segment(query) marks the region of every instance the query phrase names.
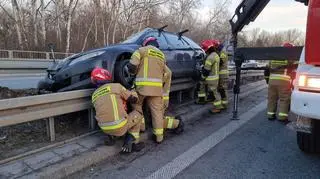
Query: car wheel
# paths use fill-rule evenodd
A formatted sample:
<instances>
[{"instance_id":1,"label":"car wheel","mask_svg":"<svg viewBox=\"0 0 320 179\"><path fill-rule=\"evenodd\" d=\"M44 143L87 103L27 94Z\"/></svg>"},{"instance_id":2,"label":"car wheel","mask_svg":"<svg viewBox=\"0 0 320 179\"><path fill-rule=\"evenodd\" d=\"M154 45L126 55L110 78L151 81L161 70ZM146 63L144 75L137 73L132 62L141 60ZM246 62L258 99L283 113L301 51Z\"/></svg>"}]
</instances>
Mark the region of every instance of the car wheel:
<instances>
[{"instance_id":1,"label":"car wheel","mask_svg":"<svg viewBox=\"0 0 320 179\"><path fill-rule=\"evenodd\" d=\"M122 84L125 88L129 89L133 87L133 82L135 77L129 73L129 71L127 65L129 62L129 60L121 60L115 64L115 68L114 72L115 82L118 82Z\"/></svg>"},{"instance_id":2,"label":"car wheel","mask_svg":"<svg viewBox=\"0 0 320 179\"><path fill-rule=\"evenodd\" d=\"M314 120L314 124L313 129L311 135L310 133L300 132L298 130L297 135L297 143L300 149L301 150L307 153L319 153L320 151L320 142L319 133L320 125L320 121Z\"/></svg>"}]
</instances>

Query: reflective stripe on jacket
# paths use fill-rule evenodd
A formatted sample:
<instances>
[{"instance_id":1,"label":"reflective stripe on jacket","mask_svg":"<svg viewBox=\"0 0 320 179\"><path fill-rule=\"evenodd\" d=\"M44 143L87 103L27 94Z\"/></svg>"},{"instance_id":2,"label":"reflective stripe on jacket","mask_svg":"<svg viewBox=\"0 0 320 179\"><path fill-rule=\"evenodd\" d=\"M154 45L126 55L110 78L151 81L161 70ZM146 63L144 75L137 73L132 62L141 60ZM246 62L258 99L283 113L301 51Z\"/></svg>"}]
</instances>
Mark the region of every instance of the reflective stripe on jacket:
<instances>
[{"instance_id":1,"label":"reflective stripe on jacket","mask_svg":"<svg viewBox=\"0 0 320 179\"><path fill-rule=\"evenodd\" d=\"M271 60L271 62L269 64L270 71L270 75L269 80L274 80L289 81L290 83L291 79L291 78L288 73L288 65L292 64L291 63L291 61L285 60Z\"/></svg>"},{"instance_id":2,"label":"reflective stripe on jacket","mask_svg":"<svg viewBox=\"0 0 320 179\"><path fill-rule=\"evenodd\" d=\"M206 79L207 82L210 83L214 83L218 81L219 79L219 68L220 58L218 54L214 52L207 56L207 58L205 60L204 70L205 69L209 71L210 71L209 75Z\"/></svg>"},{"instance_id":3,"label":"reflective stripe on jacket","mask_svg":"<svg viewBox=\"0 0 320 179\"><path fill-rule=\"evenodd\" d=\"M163 79L165 71L165 60L166 62L165 56L160 50L155 47L151 46L145 46L147 47L142 47L135 51L132 56L130 62L133 65L137 67L135 83L137 92L141 95L146 96L162 96L163 92L162 88L163 86Z\"/></svg>"}]
</instances>

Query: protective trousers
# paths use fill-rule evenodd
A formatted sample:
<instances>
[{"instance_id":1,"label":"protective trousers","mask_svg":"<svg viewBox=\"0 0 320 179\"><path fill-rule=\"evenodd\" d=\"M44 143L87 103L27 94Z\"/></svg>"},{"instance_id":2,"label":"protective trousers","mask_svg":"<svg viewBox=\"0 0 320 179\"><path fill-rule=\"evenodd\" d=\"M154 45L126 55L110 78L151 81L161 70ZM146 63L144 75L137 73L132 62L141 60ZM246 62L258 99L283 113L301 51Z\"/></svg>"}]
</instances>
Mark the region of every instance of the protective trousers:
<instances>
[{"instance_id":1,"label":"protective trousers","mask_svg":"<svg viewBox=\"0 0 320 179\"><path fill-rule=\"evenodd\" d=\"M274 80L270 79L269 81L268 94L268 117L271 118L275 117L277 109L278 99L279 101L279 108L278 119L281 120L286 120L288 117L289 108L290 102L291 92L290 85L290 81L278 80Z\"/></svg>"},{"instance_id":2,"label":"protective trousers","mask_svg":"<svg viewBox=\"0 0 320 179\"><path fill-rule=\"evenodd\" d=\"M218 91L219 80L213 80L215 81L210 81L210 83L208 83L208 88L213 92L214 96L215 100L214 98L213 105L216 110L217 109L222 109L222 103L220 93Z\"/></svg>"},{"instance_id":3,"label":"protective trousers","mask_svg":"<svg viewBox=\"0 0 320 179\"><path fill-rule=\"evenodd\" d=\"M228 78L219 78L219 88L218 86L219 90L217 91L219 91L221 98L222 108L226 109L228 106L228 90L227 92L228 88Z\"/></svg>"},{"instance_id":4,"label":"protective trousers","mask_svg":"<svg viewBox=\"0 0 320 179\"><path fill-rule=\"evenodd\" d=\"M138 102L135 106L134 108L138 111L142 113L143 113L143 111L142 107L145 100L148 107L149 107L151 112L153 129L153 133L156 137L157 142L161 142L163 139L164 124L163 123L164 116L163 111L163 101L162 96L146 96L138 95L139 97Z\"/></svg>"},{"instance_id":5,"label":"protective trousers","mask_svg":"<svg viewBox=\"0 0 320 179\"><path fill-rule=\"evenodd\" d=\"M197 99L197 103L204 103L207 101L206 86L208 84L204 81L200 81L199 83L199 87Z\"/></svg>"},{"instance_id":6,"label":"protective trousers","mask_svg":"<svg viewBox=\"0 0 320 179\"><path fill-rule=\"evenodd\" d=\"M127 124L122 127L117 129L111 130L103 130L103 132L109 135L116 136L122 136L127 132L133 136L134 136L135 140L135 141L133 142L138 143L140 139L140 127L142 120L143 117L140 112L139 112L135 110L128 114L127 119Z\"/></svg>"}]
</instances>

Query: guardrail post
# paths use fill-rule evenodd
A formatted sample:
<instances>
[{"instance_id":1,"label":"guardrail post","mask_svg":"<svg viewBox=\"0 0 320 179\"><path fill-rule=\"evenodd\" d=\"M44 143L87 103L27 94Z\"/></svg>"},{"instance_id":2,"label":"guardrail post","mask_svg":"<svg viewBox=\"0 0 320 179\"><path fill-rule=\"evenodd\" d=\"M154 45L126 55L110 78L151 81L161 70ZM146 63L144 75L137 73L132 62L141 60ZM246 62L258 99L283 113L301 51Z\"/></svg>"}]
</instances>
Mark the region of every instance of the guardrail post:
<instances>
[{"instance_id":1,"label":"guardrail post","mask_svg":"<svg viewBox=\"0 0 320 179\"><path fill-rule=\"evenodd\" d=\"M46 59L50 59L50 54L48 53L46 53Z\"/></svg>"},{"instance_id":2,"label":"guardrail post","mask_svg":"<svg viewBox=\"0 0 320 179\"><path fill-rule=\"evenodd\" d=\"M51 117L46 120L47 124L46 123L47 129L47 135L50 139L51 142L55 141L55 130L54 121L54 117Z\"/></svg>"},{"instance_id":3,"label":"guardrail post","mask_svg":"<svg viewBox=\"0 0 320 179\"><path fill-rule=\"evenodd\" d=\"M9 60L10 59L14 58L13 57L13 51L9 50L8 53Z\"/></svg>"},{"instance_id":4,"label":"guardrail post","mask_svg":"<svg viewBox=\"0 0 320 179\"><path fill-rule=\"evenodd\" d=\"M88 113L89 127L90 130L94 130L96 126L96 121L94 115L95 117L94 113L94 109L93 108L89 108L91 109L88 109Z\"/></svg>"}]
</instances>

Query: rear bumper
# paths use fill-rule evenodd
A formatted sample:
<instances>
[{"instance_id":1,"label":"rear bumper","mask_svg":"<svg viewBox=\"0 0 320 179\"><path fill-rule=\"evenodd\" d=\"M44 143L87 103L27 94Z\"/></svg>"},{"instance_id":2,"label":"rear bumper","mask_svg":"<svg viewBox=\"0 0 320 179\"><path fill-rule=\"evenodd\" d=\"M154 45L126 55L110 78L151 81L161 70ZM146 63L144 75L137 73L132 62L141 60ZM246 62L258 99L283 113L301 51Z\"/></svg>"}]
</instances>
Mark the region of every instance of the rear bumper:
<instances>
[{"instance_id":1,"label":"rear bumper","mask_svg":"<svg viewBox=\"0 0 320 179\"><path fill-rule=\"evenodd\" d=\"M304 117L316 119L320 120L320 107L319 109L320 101L320 93L302 92L303 91L294 90L292 94L291 101L291 111L296 114Z\"/></svg>"}]
</instances>

